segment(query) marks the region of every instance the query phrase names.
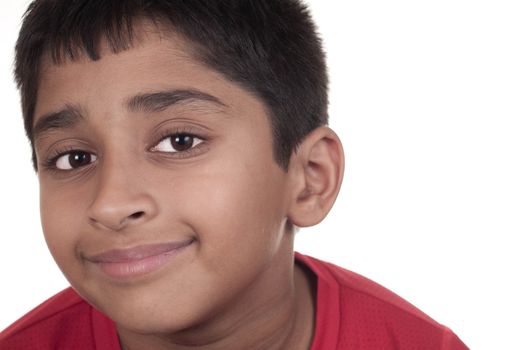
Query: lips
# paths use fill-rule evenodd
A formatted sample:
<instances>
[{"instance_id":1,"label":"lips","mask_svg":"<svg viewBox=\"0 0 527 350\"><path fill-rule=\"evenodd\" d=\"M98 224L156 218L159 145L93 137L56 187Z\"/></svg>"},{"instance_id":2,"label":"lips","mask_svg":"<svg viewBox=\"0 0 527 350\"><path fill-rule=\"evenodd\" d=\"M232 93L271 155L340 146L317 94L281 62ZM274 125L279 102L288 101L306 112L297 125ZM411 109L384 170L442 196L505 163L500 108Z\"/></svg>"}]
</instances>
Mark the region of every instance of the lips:
<instances>
[{"instance_id":1,"label":"lips","mask_svg":"<svg viewBox=\"0 0 527 350\"><path fill-rule=\"evenodd\" d=\"M149 245L142 245L127 249L123 249L109 250L100 254L86 257L86 260L96 265L105 274L113 278L124 278L142 275L152 272L165 265L175 256L184 252L194 242L194 238L183 241Z\"/></svg>"}]
</instances>

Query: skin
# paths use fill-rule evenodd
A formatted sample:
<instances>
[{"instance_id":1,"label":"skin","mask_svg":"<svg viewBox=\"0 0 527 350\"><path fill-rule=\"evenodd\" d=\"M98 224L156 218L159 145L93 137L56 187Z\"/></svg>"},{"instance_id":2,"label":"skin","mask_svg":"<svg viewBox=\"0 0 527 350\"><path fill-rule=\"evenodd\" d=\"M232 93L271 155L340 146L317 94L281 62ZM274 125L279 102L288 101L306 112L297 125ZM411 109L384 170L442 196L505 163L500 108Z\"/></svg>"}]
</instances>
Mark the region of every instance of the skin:
<instances>
[{"instance_id":1,"label":"skin","mask_svg":"<svg viewBox=\"0 0 527 350\"><path fill-rule=\"evenodd\" d=\"M294 263L291 225L310 226L323 219L333 204L342 180L343 164L342 146L331 129L322 127L310 134L292 157L289 171L285 172L273 159L271 128L265 107L255 96L194 60L185 41L141 23L137 26L134 47L118 54L112 54L103 42L102 58L95 62L85 58L58 66L45 59L39 83L34 126L47 116L68 107L75 110L77 118L39 133L35 139L41 195L41 218L46 241L55 260L70 283L81 296L115 321L123 349L308 349L312 340L314 325L315 286L312 274ZM159 269L143 275L122 279L109 277L89 258L106 251L169 242L191 242ZM176 90L201 91L217 101L191 99L159 109L129 107L130 98L141 94ZM195 135L188 150L177 152L170 142L170 135L178 134L182 137ZM69 157L74 153L87 161L72 169Z\"/></svg>"}]
</instances>

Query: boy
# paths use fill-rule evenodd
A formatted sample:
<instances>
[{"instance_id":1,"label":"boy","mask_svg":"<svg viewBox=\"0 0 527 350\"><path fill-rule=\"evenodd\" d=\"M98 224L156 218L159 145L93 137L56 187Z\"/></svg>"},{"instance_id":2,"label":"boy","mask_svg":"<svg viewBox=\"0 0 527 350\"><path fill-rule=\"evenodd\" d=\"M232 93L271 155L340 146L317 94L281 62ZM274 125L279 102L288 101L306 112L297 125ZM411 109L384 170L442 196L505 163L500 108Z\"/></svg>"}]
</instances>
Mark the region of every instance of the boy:
<instances>
[{"instance_id":1,"label":"boy","mask_svg":"<svg viewBox=\"0 0 527 350\"><path fill-rule=\"evenodd\" d=\"M0 334L0 349L467 349L455 335L387 290L347 270L292 252L296 228L314 225L326 216L338 195L345 164L340 140L327 125L327 75L321 45L306 8L297 0L162 1L36 0L29 7L17 42L15 75L21 91L25 128L33 148L33 159L41 187L41 216L45 237L52 255L72 286L35 309Z\"/></svg>"}]
</instances>

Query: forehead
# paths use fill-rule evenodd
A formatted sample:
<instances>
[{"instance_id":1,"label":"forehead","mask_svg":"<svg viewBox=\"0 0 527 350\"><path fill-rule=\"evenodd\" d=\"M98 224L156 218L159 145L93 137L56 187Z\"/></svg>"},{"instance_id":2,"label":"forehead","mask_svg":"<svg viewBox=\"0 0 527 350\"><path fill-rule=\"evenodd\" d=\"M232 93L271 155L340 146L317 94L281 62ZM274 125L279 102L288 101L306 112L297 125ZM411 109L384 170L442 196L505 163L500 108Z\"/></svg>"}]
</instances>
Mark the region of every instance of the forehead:
<instances>
[{"instance_id":1,"label":"forehead","mask_svg":"<svg viewBox=\"0 0 527 350\"><path fill-rule=\"evenodd\" d=\"M125 65L127 69L145 70L149 69L153 75L156 67L167 68L171 65L198 65L198 61L194 58L192 45L175 32L171 32L156 24L143 20L136 23L132 36L128 42L126 38L122 49L117 49L115 44L110 43L110 39L103 36L99 41L95 50L96 58L92 57L86 48L82 47L81 43L77 43L78 47L71 48L64 43L58 50L48 49L41 60L38 89L40 93L42 86L47 87L52 81L63 80L69 77L69 72L81 78L83 72L92 71L119 73L115 68ZM93 76L93 81L101 76Z\"/></svg>"},{"instance_id":2,"label":"forehead","mask_svg":"<svg viewBox=\"0 0 527 350\"><path fill-rule=\"evenodd\" d=\"M230 97L244 93L239 87L228 81L219 73L207 67L195 58L194 47L179 35L161 29L154 24L137 24L132 48L117 53L113 52L107 40L103 39L100 44L100 59L94 60L84 55L56 64L48 53L42 63L35 109L35 124L40 115L51 112L67 104L89 105L90 97L101 95L101 89L105 90L104 99L98 101L108 106L120 102L125 98L143 92L185 88L214 91Z\"/></svg>"}]
</instances>

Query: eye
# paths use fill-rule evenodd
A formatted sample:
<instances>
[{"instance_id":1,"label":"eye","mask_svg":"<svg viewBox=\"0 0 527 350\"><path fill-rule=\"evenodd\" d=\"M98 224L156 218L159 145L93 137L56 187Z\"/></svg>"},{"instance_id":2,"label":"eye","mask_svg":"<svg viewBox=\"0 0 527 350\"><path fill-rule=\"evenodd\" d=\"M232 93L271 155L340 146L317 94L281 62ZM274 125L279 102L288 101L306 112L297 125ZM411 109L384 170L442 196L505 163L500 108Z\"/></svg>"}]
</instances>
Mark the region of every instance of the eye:
<instances>
[{"instance_id":1,"label":"eye","mask_svg":"<svg viewBox=\"0 0 527 350\"><path fill-rule=\"evenodd\" d=\"M187 151L194 147L203 142L203 140L196 136L191 134L181 133L177 133L164 138L151 150L155 151L169 153L178 153Z\"/></svg>"},{"instance_id":2,"label":"eye","mask_svg":"<svg viewBox=\"0 0 527 350\"><path fill-rule=\"evenodd\" d=\"M58 157L55 161L55 168L62 170L70 170L82 167L90 164L98 158L93 154L87 152L81 151L72 151Z\"/></svg>"}]
</instances>

